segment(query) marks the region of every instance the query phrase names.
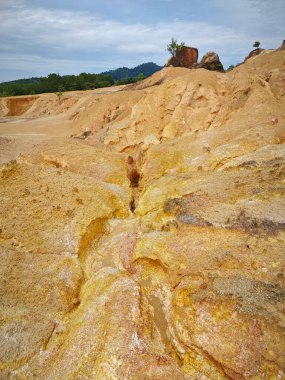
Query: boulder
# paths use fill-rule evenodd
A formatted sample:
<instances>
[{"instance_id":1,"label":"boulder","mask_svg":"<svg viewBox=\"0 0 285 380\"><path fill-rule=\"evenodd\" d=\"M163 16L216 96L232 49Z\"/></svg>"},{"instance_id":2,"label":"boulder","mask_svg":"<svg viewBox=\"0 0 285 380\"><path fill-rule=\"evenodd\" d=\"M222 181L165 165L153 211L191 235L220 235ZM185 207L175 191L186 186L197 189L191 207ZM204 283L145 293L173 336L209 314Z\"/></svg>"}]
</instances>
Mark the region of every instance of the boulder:
<instances>
[{"instance_id":1,"label":"boulder","mask_svg":"<svg viewBox=\"0 0 285 380\"><path fill-rule=\"evenodd\" d=\"M224 72L224 69L222 64L217 53L213 52L207 52L203 57L201 61L197 66L197 68L203 68L208 70L215 71Z\"/></svg>"},{"instance_id":2,"label":"boulder","mask_svg":"<svg viewBox=\"0 0 285 380\"><path fill-rule=\"evenodd\" d=\"M166 67L172 67L170 66L177 67L184 67L188 68L192 67L192 65L196 64L198 60L198 50L197 48L189 47L185 46L179 51L175 57L171 57L165 66Z\"/></svg>"},{"instance_id":3,"label":"boulder","mask_svg":"<svg viewBox=\"0 0 285 380\"><path fill-rule=\"evenodd\" d=\"M248 61L247 60L260 54L264 49L259 48L255 48L257 49L252 50L245 59L244 62Z\"/></svg>"}]
</instances>

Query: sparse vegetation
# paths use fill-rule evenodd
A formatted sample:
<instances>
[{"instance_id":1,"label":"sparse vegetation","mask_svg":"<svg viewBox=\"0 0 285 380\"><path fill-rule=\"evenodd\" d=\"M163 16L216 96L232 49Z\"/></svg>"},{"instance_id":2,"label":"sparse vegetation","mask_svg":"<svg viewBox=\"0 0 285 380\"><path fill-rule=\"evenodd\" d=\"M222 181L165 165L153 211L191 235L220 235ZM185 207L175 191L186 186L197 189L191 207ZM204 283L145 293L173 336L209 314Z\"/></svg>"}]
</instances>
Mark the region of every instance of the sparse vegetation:
<instances>
[{"instance_id":1,"label":"sparse vegetation","mask_svg":"<svg viewBox=\"0 0 285 380\"><path fill-rule=\"evenodd\" d=\"M171 57L176 57L179 52L185 47L185 43L183 42L182 42L179 44L178 44L176 39L172 38L170 43L167 45L167 49L166 50L173 56Z\"/></svg>"},{"instance_id":2,"label":"sparse vegetation","mask_svg":"<svg viewBox=\"0 0 285 380\"><path fill-rule=\"evenodd\" d=\"M228 71L233 70L235 67L235 65L231 65L228 67Z\"/></svg>"},{"instance_id":3,"label":"sparse vegetation","mask_svg":"<svg viewBox=\"0 0 285 380\"><path fill-rule=\"evenodd\" d=\"M59 102L61 102L62 97L64 93L61 91L60 91L55 94L58 96Z\"/></svg>"},{"instance_id":4,"label":"sparse vegetation","mask_svg":"<svg viewBox=\"0 0 285 380\"><path fill-rule=\"evenodd\" d=\"M259 41L255 41L253 45L254 48L259 48L260 44L260 42Z\"/></svg>"}]
</instances>

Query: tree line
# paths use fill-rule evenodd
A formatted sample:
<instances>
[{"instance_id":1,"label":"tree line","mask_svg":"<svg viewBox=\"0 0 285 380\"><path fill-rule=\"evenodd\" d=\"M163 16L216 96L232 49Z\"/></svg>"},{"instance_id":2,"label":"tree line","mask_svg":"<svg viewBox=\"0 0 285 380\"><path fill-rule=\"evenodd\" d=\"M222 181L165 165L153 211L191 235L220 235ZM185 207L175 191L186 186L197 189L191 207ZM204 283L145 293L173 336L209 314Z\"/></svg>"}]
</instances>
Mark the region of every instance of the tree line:
<instances>
[{"instance_id":1,"label":"tree line","mask_svg":"<svg viewBox=\"0 0 285 380\"><path fill-rule=\"evenodd\" d=\"M44 93L72 91L85 90L89 90L123 84L133 83L145 79L145 75L142 73L135 77L129 78L123 78L115 81L112 75L108 74L98 74L82 73L78 75L69 75L61 76L55 73L51 73L47 77L33 78L30 80L21 80L12 82L2 83L0 85L0 96L2 97L24 95L31 95Z\"/></svg>"}]
</instances>

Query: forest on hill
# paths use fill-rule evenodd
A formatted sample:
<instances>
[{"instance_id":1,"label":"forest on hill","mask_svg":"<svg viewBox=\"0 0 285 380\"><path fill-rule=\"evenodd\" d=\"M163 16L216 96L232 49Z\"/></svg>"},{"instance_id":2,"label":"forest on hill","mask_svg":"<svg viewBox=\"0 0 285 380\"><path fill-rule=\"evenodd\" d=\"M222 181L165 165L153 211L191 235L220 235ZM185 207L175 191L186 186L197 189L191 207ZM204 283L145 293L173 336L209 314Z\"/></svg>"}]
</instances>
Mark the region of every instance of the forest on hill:
<instances>
[{"instance_id":1,"label":"forest on hill","mask_svg":"<svg viewBox=\"0 0 285 380\"><path fill-rule=\"evenodd\" d=\"M143 74L147 77L158 71L162 69L162 67L152 62L147 62L149 63L144 63L131 69L126 67L119 68L115 70L111 70L106 72L104 72L101 74L111 75L115 81L131 78L135 78L136 77L142 73Z\"/></svg>"},{"instance_id":2,"label":"forest on hill","mask_svg":"<svg viewBox=\"0 0 285 380\"><path fill-rule=\"evenodd\" d=\"M0 96L2 97L24 95L31 95L43 93L58 92L84 90L91 90L93 89L137 82L144 79L162 68L154 63L146 63L131 69L124 67L99 74L83 73L76 75L66 75L62 76L55 73L51 73L46 77L23 79L2 83L0 85Z\"/></svg>"}]
</instances>

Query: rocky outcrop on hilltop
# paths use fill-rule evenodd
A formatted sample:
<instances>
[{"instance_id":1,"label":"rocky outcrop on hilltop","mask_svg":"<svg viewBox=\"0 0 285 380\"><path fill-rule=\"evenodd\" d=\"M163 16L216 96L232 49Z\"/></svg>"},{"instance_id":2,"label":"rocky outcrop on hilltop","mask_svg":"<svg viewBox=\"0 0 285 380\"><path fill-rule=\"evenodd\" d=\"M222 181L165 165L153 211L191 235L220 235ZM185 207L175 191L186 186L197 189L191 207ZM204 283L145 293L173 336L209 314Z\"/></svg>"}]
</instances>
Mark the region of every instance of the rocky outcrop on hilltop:
<instances>
[{"instance_id":1,"label":"rocky outcrop on hilltop","mask_svg":"<svg viewBox=\"0 0 285 380\"><path fill-rule=\"evenodd\" d=\"M198 49L190 47L184 47L179 51L178 51L176 56L170 58L165 67L183 67L191 69L202 68L213 71L224 72L224 69L222 64L217 53L213 52L207 52L202 58L201 62L198 64Z\"/></svg>"},{"instance_id":2,"label":"rocky outcrop on hilltop","mask_svg":"<svg viewBox=\"0 0 285 380\"><path fill-rule=\"evenodd\" d=\"M249 59L258 55L265 50L260 48L255 48L257 49L252 50L245 59L244 62L245 62Z\"/></svg>"},{"instance_id":3,"label":"rocky outcrop on hilltop","mask_svg":"<svg viewBox=\"0 0 285 380\"><path fill-rule=\"evenodd\" d=\"M203 57L201 61L197 66L197 68L202 68L213 71L224 72L224 69L219 57L217 53L213 52L207 52Z\"/></svg>"},{"instance_id":4,"label":"rocky outcrop on hilltop","mask_svg":"<svg viewBox=\"0 0 285 380\"><path fill-rule=\"evenodd\" d=\"M198 59L198 49L196 48L184 46L182 49L178 51L175 57L171 57L165 66L166 67L172 66L175 67L183 67L190 68L197 63Z\"/></svg>"},{"instance_id":5,"label":"rocky outcrop on hilltop","mask_svg":"<svg viewBox=\"0 0 285 380\"><path fill-rule=\"evenodd\" d=\"M166 68L135 88L113 93L96 93L77 94L79 101L65 114L50 117L50 128L54 128L58 135L23 152L15 161L2 165L0 173L0 379L22 379L59 380L63 379L170 380L242 380L283 379L285 375L285 220L284 216L285 200L285 51L273 51L255 57L227 73L205 70L188 70L184 68ZM21 124L19 120L6 126L10 137L21 127L21 140L29 124ZM71 129L79 135L88 129L93 132L84 140L69 137ZM46 116L32 121L42 131ZM59 134L65 118L69 129L64 137ZM29 112L38 112L33 103Z\"/></svg>"}]
</instances>

